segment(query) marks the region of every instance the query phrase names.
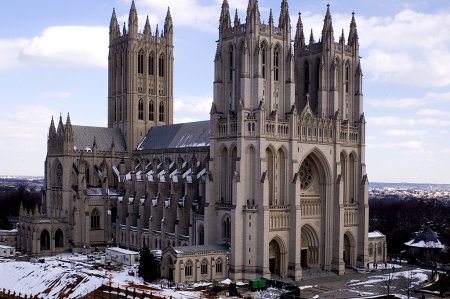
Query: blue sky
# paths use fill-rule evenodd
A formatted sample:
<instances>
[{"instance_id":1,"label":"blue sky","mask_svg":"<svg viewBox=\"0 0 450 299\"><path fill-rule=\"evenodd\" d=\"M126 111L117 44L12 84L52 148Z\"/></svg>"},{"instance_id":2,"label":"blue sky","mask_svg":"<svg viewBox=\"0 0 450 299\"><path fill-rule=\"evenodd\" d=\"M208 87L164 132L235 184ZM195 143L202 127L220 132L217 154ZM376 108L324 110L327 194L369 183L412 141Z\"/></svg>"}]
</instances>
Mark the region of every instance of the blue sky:
<instances>
[{"instance_id":1,"label":"blue sky","mask_svg":"<svg viewBox=\"0 0 450 299\"><path fill-rule=\"evenodd\" d=\"M364 107L367 123L366 156L367 170L370 181L402 182L450 183L450 4L441 0L394 1L378 0L295 1L291 0L289 6L293 31L297 22L297 14L301 11L305 32L313 29L315 38L319 37L327 3L330 3L336 40L340 35L343 28L347 37L352 11L356 13L364 75ZM121 23L127 20L131 0L39 0L0 1L0 17L3 21L0 27L0 141L0 175L42 175L46 151L46 138L51 117L70 112L72 123L81 125L106 126L107 114L107 79L108 27L113 7ZM208 119L212 98L213 62L221 0L136 0L140 26L144 26L145 16L149 15L153 32L158 24L162 28L167 6L171 7L175 33L175 78L174 82L175 104L175 122L181 122ZM278 20L281 0L259 0L262 20L267 22L270 7ZM239 17L244 21L247 0L229 0L231 10L238 9Z\"/></svg>"}]
</instances>

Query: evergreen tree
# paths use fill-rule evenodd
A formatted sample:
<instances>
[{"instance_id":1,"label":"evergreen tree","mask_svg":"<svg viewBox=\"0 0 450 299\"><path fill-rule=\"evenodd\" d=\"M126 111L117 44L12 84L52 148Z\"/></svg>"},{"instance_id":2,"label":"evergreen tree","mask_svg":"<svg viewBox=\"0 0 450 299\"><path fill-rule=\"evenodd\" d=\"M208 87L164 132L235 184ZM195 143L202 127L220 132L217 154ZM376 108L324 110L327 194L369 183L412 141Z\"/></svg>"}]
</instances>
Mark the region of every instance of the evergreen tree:
<instances>
[{"instance_id":1,"label":"evergreen tree","mask_svg":"<svg viewBox=\"0 0 450 299\"><path fill-rule=\"evenodd\" d=\"M140 256L138 274L146 281L153 281L159 278L160 278L160 274L159 263L155 258L153 254L150 251L148 247L144 247L140 252Z\"/></svg>"}]
</instances>

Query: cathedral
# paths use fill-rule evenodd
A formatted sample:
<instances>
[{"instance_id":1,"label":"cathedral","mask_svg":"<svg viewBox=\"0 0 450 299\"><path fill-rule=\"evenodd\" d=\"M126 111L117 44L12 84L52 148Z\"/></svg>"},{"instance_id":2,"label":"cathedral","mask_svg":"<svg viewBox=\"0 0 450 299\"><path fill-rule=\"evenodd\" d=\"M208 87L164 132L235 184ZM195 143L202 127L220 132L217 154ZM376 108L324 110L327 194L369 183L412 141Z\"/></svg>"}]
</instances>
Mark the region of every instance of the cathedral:
<instances>
[{"instance_id":1,"label":"cathedral","mask_svg":"<svg viewBox=\"0 0 450 299\"><path fill-rule=\"evenodd\" d=\"M245 18L241 19L236 12L232 21L228 0L223 0L219 23L217 48L214 60L213 99L209 121L173 124L173 71L174 53L173 22L169 9L162 28L152 29L148 17L141 33L138 29L138 16L134 1L129 12L128 25L121 29L113 9L109 30L108 101L108 127L74 126L70 117L50 120L42 205L30 210L20 208L18 250L33 256L49 255L69 251L86 253L116 246L137 251L144 247L162 252L161 271L162 276L178 282L231 278L237 280L278 277L300 281L306 268L344 274L346 267L364 267L368 261L368 182L365 163L365 120L363 110L362 77L357 29L354 14L351 18L348 36L340 35L336 40L329 5L326 10L321 34L306 38L300 13L293 33L287 0L282 1L277 25L271 11L267 22L262 22L257 0L249 0Z\"/></svg>"}]
</instances>

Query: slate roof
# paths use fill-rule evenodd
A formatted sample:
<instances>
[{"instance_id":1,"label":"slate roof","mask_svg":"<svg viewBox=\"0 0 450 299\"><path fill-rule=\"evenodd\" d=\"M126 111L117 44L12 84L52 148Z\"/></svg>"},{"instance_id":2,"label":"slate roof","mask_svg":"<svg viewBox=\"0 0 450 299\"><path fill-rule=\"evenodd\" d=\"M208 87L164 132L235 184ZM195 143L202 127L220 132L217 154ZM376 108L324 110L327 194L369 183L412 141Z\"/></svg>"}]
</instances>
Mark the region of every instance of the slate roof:
<instances>
[{"instance_id":1,"label":"slate roof","mask_svg":"<svg viewBox=\"0 0 450 299\"><path fill-rule=\"evenodd\" d=\"M226 244L217 244L203 245L185 246L173 247L173 250L177 253L183 254L190 253L208 252L215 251L228 251L230 247L229 244L224 243Z\"/></svg>"},{"instance_id":2,"label":"slate roof","mask_svg":"<svg viewBox=\"0 0 450 299\"><path fill-rule=\"evenodd\" d=\"M112 142L114 139L115 150L119 152L126 152L126 146L125 141L121 132L118 128L93 127L89 126L83 126L73 125L74 139L74 148L80 150L92 149L95 137L96 144L99 151L110 151Z\"/></svg>"},{"instance_id":3,"label":"slate roof","mask_svg":"<svg viewBox=\"0 0 450 299\"><path fill-rule=\"evenodd\" d=\"M199 122L184 123L178 124L161 126L157 126L150 129L147 134L137 148L138 150L161 149L186 148L187 147L204 147L210 145L210 121L201 121Z\"/></svg>"},{"instance_id":4,"label":"slate roof","mask_svg":"<svg viewBox=\"0 0 450 299\"><path fill-rule=\"evenodd\" d=\"M425 227L415 238L405 243L405 245L413 247L430 248L443 248L446 246L442 244L438 238L436 233L429 227Z\"/></svg>"}]
</instances>

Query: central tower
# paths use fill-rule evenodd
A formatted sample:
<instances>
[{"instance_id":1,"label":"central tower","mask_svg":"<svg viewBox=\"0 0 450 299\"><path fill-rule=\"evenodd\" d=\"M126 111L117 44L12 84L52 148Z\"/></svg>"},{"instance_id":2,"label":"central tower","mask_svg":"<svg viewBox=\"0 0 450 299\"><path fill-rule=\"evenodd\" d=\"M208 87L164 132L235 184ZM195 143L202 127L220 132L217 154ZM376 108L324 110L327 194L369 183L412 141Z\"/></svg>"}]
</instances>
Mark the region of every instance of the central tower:
<instances>
[{"instance_id":1,"label":"central tower","mask_svg":"<svg viewBox=\"0 0 450 299\"><path fill-rule=\"evenodd\" d=\"M119 128L123 134L129 154L134 150L150 128L154 126L172 124L173 120L173 24L171 15L168 9L164 25L164 30L160 32L158 26L153 34L147 15L146 22L142 33L138 32L138 18L136 8L133 0L129 14L128 29L124 24L121 32L114 9L111 17L109 38L108 89L108 128Z\"/></svg>"}]
</instances>

